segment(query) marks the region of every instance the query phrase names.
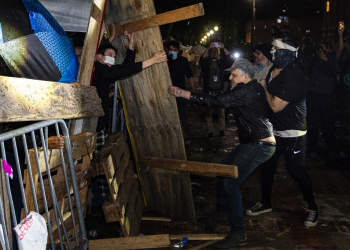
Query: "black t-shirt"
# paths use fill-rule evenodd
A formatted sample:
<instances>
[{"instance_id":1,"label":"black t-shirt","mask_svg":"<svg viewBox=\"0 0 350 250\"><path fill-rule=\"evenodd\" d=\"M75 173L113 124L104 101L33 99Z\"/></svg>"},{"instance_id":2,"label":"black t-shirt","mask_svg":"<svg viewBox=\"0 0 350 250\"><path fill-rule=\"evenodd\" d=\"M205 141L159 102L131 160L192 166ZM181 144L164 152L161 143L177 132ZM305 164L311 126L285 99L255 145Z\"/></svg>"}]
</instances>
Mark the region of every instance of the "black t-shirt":
<instances>
[{"instance_id":1,"label":"black t-shirt","mask_svg":"<svg viewBox=\"0 0 350 250\"><path fill-rule=\"evenodd\" d=\"M270 81L271 74L275 68L275 65L271 68L267 76L267 89L269 93L285 101L290 102L286 106L282 111L276 113L272 113L271 121L274 127L274 130L279 131L292 130L307 131L306 120L307 111L306 106L306 100L307 84L305 76L299 67L294 65L290 65L281 71L279 75Z\"/></svg>"},{"instance_id":2,"label":"black t-shirt","mask_svg":"<svg viewBox=\"0 0 350 250\"><path fill-rule=\"evenodd\" d=\"M174 60L170 59L171 60L168 60L169 71L173 86L179 87L180 88L185 89L185 76L188 78L194 77L192 72L188 61L185 57L179 56Z\"/></svg>"}]
</instances>

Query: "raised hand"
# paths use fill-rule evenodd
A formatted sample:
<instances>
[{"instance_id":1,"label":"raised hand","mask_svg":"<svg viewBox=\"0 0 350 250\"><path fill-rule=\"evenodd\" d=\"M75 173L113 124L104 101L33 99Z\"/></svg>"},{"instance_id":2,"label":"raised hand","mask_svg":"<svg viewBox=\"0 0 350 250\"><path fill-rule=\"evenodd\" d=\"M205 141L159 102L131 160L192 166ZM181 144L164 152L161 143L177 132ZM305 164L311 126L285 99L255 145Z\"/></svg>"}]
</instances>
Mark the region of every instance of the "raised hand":
<instances>
[{"instance_id":1,"label":"raised hand","mask_svg":"<svg viewBox=\"0 0 350 250\"><path fill-rule=\"evenodd\" d=\"M183 91L182 89L174 86L170 86L168 89L168 93L173 96L176 97L181 97L181 95Z\"/></svg>"}]
</instances>

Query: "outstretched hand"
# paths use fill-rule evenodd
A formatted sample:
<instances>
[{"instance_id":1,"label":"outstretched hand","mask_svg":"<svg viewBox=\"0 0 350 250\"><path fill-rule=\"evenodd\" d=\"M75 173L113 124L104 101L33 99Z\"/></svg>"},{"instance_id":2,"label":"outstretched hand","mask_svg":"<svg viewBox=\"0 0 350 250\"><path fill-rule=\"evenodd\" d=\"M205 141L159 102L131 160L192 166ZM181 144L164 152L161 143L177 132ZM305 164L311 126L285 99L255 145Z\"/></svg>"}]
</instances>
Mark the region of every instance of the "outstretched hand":
<instances>
[{"instance_id":1,"label":"outstretched hand","mask_svg":"<svg viewBox=\"0 0 350 250\"><path fill-rule=\"evenodd\" d=\"M164 51L160 51L156 53L153 57L154 64L156 64L167 61L167 56L165 52Z\"/></svg>"},{"instance_id":2,"label":"outstretched hand","mask_svg":"<svg viewBox=\"0 0 350 250\"><path fill-rule=\"evenodd\" d=\"M168 93L173 96L176 97L181 97L181 95L183 91L182 89L174 86L170 86L168 89Z\"/></svg>"},{"instance_id":3,"label":"outstretched hand","mask_svg":"<svg viewBox=\"0 0 350 250\"><path fill-rule=\"evenodd\" d=\"M64 147L64 146L65 140L64 142L65 137L64 136L56 137L58 136L53 136L48 138L48 148L51 149L63 149Z\"/></svg>"},{"instance_id":4,"label":"outstretched hand","mask_svg":"<svg viewBox=\"0 0 350 250\"><path fill-rule=\"evenodd\" d=\"M125 39L126 37L129 41L129 48L130 50L134 50L134 33L132 32L133 33L128 33L126 29L124 32Z\"/></svg>"}]
</instances>

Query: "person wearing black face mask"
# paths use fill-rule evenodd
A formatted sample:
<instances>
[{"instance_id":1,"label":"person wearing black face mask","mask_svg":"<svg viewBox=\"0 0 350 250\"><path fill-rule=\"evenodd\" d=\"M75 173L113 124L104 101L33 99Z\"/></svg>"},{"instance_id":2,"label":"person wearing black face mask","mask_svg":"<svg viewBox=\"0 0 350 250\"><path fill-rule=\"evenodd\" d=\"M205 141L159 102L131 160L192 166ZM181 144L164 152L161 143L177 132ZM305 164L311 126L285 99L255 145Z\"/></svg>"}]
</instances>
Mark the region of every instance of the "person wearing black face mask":
<instances>
[{"instance_id":1,"label":"person wearing black face mask","mask_svg":"<svg viewBox=\"0 0 350 250\"><path fill-rule=\"evenodd\" d=\"M304 168L305 164L306 134L307 130L306 123L306 80L304 75L300 68L295 64L298 50L297 42L290 33L279 32L272 44L274 46L272 52L274 65L270 70L266 79L259 82L264 87L268 103L272 111L271 116L277 146L274 155L267 161L261 165L262 200L254 206L246 211L247 215L253 216L272 211L271 196L274 179L277 167L277 162L282 154L285 158L285 166L289 174L296 182L304 197L308 204L307 215L304 224L307 227L316 226L318 221L318 207L315 201L312 184L310 179Z\"/></svg>"},{"instance_id":2,"label":"person wearing black face mask","mask_svg":"<svg viewBox=\"0 0 350 250\"><path fill-rule=\"evenodd\" d=\"M171 41L167 44L168 54L168 61L167 61L172 82L173 86L180 87L178 88L186 89L186 83L185 76L190 84L190 85L193 92L195 92L195 86L192 72L188 61L185 57L178 55L179 51L179 43L176 41ZM187 100L181 99L176 99L178 109L179 117L181 122L187 118Z\"/></svg>"}]
</instances>

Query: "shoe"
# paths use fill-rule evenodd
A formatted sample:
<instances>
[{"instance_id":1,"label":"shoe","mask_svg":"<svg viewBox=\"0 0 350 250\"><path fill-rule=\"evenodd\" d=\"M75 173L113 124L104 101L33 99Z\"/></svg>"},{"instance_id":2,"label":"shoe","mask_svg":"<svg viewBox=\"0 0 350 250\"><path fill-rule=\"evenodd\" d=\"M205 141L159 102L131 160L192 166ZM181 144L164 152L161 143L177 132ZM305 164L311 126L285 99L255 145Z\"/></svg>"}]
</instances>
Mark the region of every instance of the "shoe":
<instances>
[{"instance_id":1,"label":"shoe","mask_svg":"<svg viewBox=\"0 0 350 250\"><path fill-rule=\"evenodd\" d=\"M242 235L235 232L230 232L225 238L225 239L215 243L211 245L213 248L220 249L225 249L240 246L245 246L248 244L246 234Z\"/></svg>"},{"instance_id":2,"label":"shoe","mask_svg":"<svg viewBox=\"0 0 350 250\"><path fill-rule=\"evenodd\" d=\"M223 130L219 132L219 134L221 138L225 138L225 134L224 130Z\"/></svg>"},{"instance_id":3,"label":"shoe","mask_svg":"<svg viewBox=\"0 0 350 250\"><path fill-rule=\"evenodd\" d=\"M265 208L263 204L259 202L257 203L252 207L250 209L246 210L246 214L250 216L255 216L259 215L263 213L271 212L272 210L271 206L270 208Z\"/></svg>"},{"instance_id":4,"label":"shoe","mask_svg":"<svg viewBox=\"0 0 350 250\"><path fill-rule=\"evenodd\" d=\"M318 214L319 214L318 210L312 210L306 209L307 215L306 220L305 218L304 225L307 227L312 227L317 225L318 221Z\"/></svg>"},{"instance_id":5,"label":"shoe","mask_svg":"<svg viewBox=\"0 0 350 250\"><path fill-rule=\"evenodd\" d=\"M213 139L214 138L213 133L214 132L209 132L208 134L208 138L211 139Z\"/></svg>"},{"instance_id":6,"label":"shoe","mask_svg":"<svg viewBox=\"0 0 350 250\"><path fill-rule=\"evenodd\" d=\"M214 213L207 217L198 218L198 222L206 224L211 224L217 222L227 222L229 219L229 214L226 212L215 211Z\"/></svg>"}]
</instances>

